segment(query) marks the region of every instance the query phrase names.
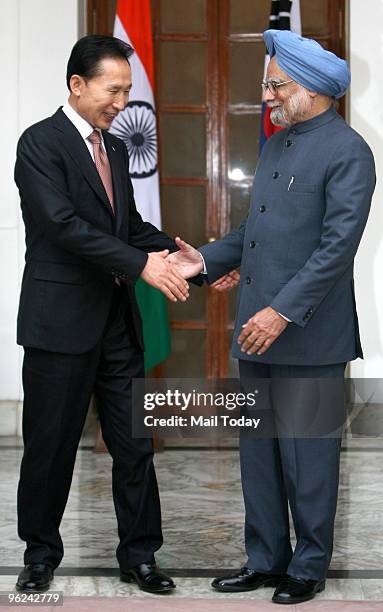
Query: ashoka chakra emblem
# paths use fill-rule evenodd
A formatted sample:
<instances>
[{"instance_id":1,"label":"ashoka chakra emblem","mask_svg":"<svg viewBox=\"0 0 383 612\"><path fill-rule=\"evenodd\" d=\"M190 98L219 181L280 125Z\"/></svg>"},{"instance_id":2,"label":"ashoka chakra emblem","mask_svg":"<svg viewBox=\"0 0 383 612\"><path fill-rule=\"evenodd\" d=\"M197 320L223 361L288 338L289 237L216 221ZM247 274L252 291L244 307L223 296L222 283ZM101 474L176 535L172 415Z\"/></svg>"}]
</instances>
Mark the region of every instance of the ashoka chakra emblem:
<instances>
[{"instance_id":1,"label":"ashoka chakra emblem","mask_svg":"<svg viewBox=\"0 0 383 612\"><path fill-rule=\"evenodd\" d=\"M149 103L142 101L134 101L129 102L125 110L120 112L114 121L110 131L123 140L128 150L130 161L130 176L133 178L147 178L154 174L157 170L157 145L156 118L154 109Z\"/></svg>"}]
</instances>

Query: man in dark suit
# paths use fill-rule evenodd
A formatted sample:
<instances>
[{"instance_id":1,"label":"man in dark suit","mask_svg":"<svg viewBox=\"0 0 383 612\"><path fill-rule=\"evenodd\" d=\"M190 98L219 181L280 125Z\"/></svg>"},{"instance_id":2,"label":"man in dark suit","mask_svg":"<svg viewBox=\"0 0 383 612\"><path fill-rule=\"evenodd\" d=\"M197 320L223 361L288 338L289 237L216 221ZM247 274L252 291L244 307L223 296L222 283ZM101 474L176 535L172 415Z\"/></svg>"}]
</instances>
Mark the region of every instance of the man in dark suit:
<instances>
[{"instance_id":1,"label":"man in dark suit","mask_svg":"<svg viewBox=\"0 0 383 612\"><path fill-rule=\"evenodd\" d=\"M351 80L347 63L313 42L286 31L269 30L264 36L271 57L266 80L263 84L264 99L271 108L271 120L283 128L266 143L256 169L248 218L222 239L202 247L199 252L177 239L180 251L168 256L186 278L205 270L209 283L240 265L241 280L233 342L233 356L239 359L240 378L245 388L254 389L262 378L261 387L270 391L271 409L265 402L260 428L265 427L264 436L242 434L240 439L241 473L246 513L245 540L248 560L240 572L213 580L213 586L217 591L232 592L252 590L262 586L277 586L272 601L283 604L299 603L312 598L325 588L325 578L331 558L338 485L342 422L344 418L343 379L346 362L362 356L354 294L353 262L367 219L375 183L374 159L368 145L336 112L333 102L344 94ZM293 553L290 539L288 502L291 510L297 542Z\"/></svg>"},{"instance_id":2,"label":"man in dark suit","mask_svg":"<svg viewBox=\"0 0 383 612\"><path fill-rule=\"evenodd\" d=\"M28 128L21 137L18 145L15 178L20 193L22 213L26 231L26 262L22 285L18 318L18 343L24 346L23 380L24 390L23 430L24 448L18 492L18 534L26 542L25 567L17 580L17 589L25 591L47 589L63 556L63 546L59 529L69 492L77 450L91 395L95 393L104 440L113 459L113 495L118 525L119 543L116 553L123 581L137 581L140 588L152 592L165 592L174 588L174 582L156 568L154 554L162 544L160 505L150 440L131 438L131 386L133 377L144 377L141 320L134 293L134 284L139 277L160 290L172 301L185 301L188 296L188 285L166 260L167 253L177 248L174 241L149 223L144 222L136 209L129 173L129 162L125 143L107 132L115 116L126 106L132 82L128 58L133 51L131 47L112 37L88 36L78 41L72 51L67 67L68 102L52 116Z\"/></svg>"}]
</instances>

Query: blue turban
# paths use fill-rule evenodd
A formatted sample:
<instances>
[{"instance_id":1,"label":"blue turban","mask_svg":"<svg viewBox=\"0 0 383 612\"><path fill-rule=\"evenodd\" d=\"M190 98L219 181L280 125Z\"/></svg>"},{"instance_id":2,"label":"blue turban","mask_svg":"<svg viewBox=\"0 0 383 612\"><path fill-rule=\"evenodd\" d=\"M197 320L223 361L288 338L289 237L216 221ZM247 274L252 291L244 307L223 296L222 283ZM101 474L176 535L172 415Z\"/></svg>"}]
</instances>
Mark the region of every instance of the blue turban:
<instances>
[{"instance_id":1,"label":"blue turban","mask_svg":"<svg viewBox=\"0 0 383 612\"><path fill-rule=\"evenodd\" d=\"M270 30L265 31L263 35L270 57L275 55L279 66L285 72L295 81L310 90L326 96L339 98L344 95L350 84L351 77L349 67L346 61L341 59L333 53L326 50L314 40L302 37L288 30Z\"/></svg>"}]
</instances>

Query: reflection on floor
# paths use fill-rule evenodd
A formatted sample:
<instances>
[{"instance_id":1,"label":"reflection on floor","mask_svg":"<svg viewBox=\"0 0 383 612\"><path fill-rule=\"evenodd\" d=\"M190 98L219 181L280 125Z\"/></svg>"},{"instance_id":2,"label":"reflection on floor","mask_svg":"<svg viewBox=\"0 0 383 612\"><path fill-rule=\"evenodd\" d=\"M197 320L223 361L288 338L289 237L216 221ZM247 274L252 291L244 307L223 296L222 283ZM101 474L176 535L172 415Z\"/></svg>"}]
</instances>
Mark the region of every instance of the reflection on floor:
<instances>
[{"instance_id":1,"label":"reflection on floor","mask_svg":"<svg viewBox=\"0 0 383 612\"><path fill-rule=\"evenodd\" d=\"M243 510L237 450L184 450L172 449L156 455L156 464L162 503L165 545L157 554L157 562L164 568L177 568L177 590L174 597L222 598L227 597L210 590L211 577L222 570L239 567L244 561L243 524ZM326 591L318 597L324 600L383 600L383 516L382 509L383 495L381 474L383 443L381 439L370 440L347 440L342 455L341 479L331 577L328 581ZM61 529L65 547L65 557L54 583L55 590L62 590L66 595L107 596L145 596L133 586L119 582L114 551L117 544L116 526L111 495L111 458L82 448L78 454L71 492ZM15 514L18 471L22 451L11 446L0 448L0 481L1 545L0 592L13 588L17 571L21 567L24 544L17 539ZM265 589L255 592L240 594L238 598L269 600L273 590Z\"/></svg>"}]
</instances>

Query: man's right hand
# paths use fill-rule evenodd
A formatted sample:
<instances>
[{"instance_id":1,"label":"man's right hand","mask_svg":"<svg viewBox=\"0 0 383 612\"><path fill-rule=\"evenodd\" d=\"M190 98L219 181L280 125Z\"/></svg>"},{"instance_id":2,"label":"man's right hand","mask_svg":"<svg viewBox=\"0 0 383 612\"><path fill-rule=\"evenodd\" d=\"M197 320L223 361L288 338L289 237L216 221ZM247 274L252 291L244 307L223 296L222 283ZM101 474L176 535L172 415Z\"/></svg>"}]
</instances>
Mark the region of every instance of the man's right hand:
<instances>
[{"instance_id":1,"label":"man's right hand","mask_svg":"<svg viewBox=\"0 0 383 612\"><path fill-rule=\"evenodd\" d=\"M155 252L149 253L147 262L140 276L146 282L150 285L160 290L170 301L175 302L178 300L185 302L189 296L188 288L188 284L180 274L175 267L171 265L167 258L169 254L169 250L165 250L160 252Z\"/></svg>"},{"instance_id":2,"label":"man's right hand","mask_svg":"<svg viewBox=\"0 0 383 612\"><path fill-rule=\"evenodd\" d=\"M203 271L204 266L202 257L199 251L178 237L176 237L175 241L180 250L169 254L168 260L183 278L187 279L196 276Z\"/></svg>"}]
</instances>

